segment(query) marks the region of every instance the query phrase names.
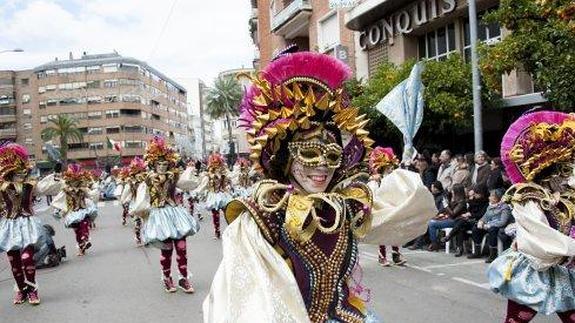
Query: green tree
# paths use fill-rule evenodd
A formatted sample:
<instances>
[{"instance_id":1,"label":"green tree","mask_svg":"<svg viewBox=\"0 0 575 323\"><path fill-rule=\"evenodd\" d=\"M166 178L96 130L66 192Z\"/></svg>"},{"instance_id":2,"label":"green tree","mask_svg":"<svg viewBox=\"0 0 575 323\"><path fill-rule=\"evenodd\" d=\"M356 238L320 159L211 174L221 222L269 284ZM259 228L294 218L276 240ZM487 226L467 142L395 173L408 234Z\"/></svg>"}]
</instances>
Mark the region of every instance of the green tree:
<instances>
[{"instance_id":1,"label":"green tree","mask_svg":"<svg viewBox=\"0 0 575 323\"><path fill-rule=\"evenodd\" d=\"M575 105L575 3L570 0L502 0L498 9L487 15L484 19L488 22L498 22L507 29L511 31L502 41L492 46L482 46L481 51L482 56L481 65L483 74L488 85L495 88L500 86L502 74L511 72L516 69L523 70L531 74L537 89L541 89L544 95L553 105L557 109L570 111Z\"/></svg>"},{"instance_id":2,"label":"green tree","mask_svg":"<svg viewBox=\"0 0 575 323\"><path fill-rule=\"evenodd\" d=\"M78 121L68 116L60 114L57 118L49 120L50 126L42 130L41 135L42 139L46 141L59 138L60 154L62 158L62 162L66 165L68 160L67 155L69 142L78 141L82 141L83 137L82 133L78 128Z\"/></svg>"},{"instance_id":3,"label":"green tree","mask_svg":"<svg viewBox=\"0 0 575 323\"><path fill-rule=\"evenodd\" d=\"M229 152L229 160L232 161L235 157L235 148L232 136L232 127L231 120L239 115L239 106L243 93L242 88L238 81L233 76L220 76L215 80L213 88L209 88L206 96L207 106L206 113L213 119L225 118L227 124Z\"/></svg>"},{"instance_id":4,"label":"green tree","mask_svg":"<svg viewBox=\"0 0 575 323\"><path fill-rule=\"evenodd\" d=\"M473 101L472 96L471 71L470 64L463 61L461 55L453 54L445 61L427 61L421 78L425 86L424 97L425 106L423 122L415 141L416 146L420 147L428 145L437 138L445 135L452 134L458 129L470 128L472 124ZM408 77L415 61L411 59L398 66L391 63L385 63L379 66L375 74L363 85L356 81L349 83L347 88L352 97L352 104L360 108L362 112L367 114L371 120L369 127L372 138L380 144L402 147L402 137L400 132L389 120L373 107L397 85ZM485 86L482 93L482 98L485 108L491 108L499 106L500 101L498 95Z\"/></svg>"}]
</instances>

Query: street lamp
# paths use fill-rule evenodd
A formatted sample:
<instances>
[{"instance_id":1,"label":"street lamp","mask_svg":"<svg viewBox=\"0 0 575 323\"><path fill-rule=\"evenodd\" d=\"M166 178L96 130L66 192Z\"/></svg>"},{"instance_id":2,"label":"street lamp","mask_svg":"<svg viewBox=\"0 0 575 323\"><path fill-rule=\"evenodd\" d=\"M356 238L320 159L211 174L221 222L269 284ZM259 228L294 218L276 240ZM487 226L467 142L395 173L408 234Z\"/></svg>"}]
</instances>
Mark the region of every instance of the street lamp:
<instances>
[{"instance_id":1,"label":"street lamp","mask_svg":"<svg viewBox=\"0 0 575 323\"><path fill-rule=\"evenodd\" d=\"M24 52L24 50L20 48L18 48L14 49L4 50L0 51L0 53L13 52Z\"/></svg>"},{"instance_id":2,"label":"street lamp","mask_svg":"<svg viewBox=\"0 0 575 323\"><path fill-rule=\"evenodd\" d=\"M474 144L475 152L481 151L483 148L483 139L482 116L481 88L480 73L478 64L477 41L478 43L477 28L478 24L477 19L476 0L468 0L468 6L470 29L471 55L472 71L472 84L473 106L474 140Z\"/></svg>"}]
</instances>

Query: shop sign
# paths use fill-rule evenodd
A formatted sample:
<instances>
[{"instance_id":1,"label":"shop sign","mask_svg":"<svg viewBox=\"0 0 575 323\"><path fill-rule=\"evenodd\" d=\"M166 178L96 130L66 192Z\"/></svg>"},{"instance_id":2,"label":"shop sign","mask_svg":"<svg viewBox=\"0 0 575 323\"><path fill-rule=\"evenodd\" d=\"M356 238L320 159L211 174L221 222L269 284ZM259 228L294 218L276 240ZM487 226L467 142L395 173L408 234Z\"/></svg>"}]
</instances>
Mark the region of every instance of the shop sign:
<instances>
[{"instance_id":1,"label":"shop sign","mask_svg":"<svg viewBox=\"0 0 575 323\"><path fill-rule=\"evenodd\" d=\"M398 34L408 34L412 32L415 27L421 26L433 20L453 12L457 6L456 0L419 0L411 6L383 18L369 26L360 33L359 39L360 47L364 50L386 42L392 46L394 42L394 37Z\"/></svg>"}]
</instances>

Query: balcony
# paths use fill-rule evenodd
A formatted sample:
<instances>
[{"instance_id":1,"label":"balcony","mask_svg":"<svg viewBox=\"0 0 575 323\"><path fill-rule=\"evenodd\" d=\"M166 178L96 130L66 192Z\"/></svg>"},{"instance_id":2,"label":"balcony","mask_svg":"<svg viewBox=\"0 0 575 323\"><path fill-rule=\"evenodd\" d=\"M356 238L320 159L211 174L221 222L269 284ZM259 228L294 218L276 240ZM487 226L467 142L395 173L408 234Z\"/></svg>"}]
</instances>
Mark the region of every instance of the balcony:
<instances>
[{"instance_id":1,"label":"balcony","mask_svg":"<svg viewBox=\"0 0 575 323\"><path fill-rule=\"evenodd\" d=\"M15 128L8 128L6 129L0 129L0 139L12 139L17 137L17 132Z\"/></svg>"},{"instance_id":2,"label":"balcony","mask_svg":"<svg viewBox=\"0 0 575 323\"><path fill-rule=\"evenodd\" d=\"M312 14L312 9L311 0L294 0L282 9L275 12L272 9L271 27L271 31L276 34L284 37L290 39L300 36L308 36L308 28L310 17Z\"/></svg>"},{"instance_id":3,"label":"balcony","mask_svg":"<svg viewBox=\"0 0 575 323\"><path fill-rule=\"evenodd\" d=\"M16 122L16 114L0 114L0 123L12 123Z\"/></svg>"}]
</instances>

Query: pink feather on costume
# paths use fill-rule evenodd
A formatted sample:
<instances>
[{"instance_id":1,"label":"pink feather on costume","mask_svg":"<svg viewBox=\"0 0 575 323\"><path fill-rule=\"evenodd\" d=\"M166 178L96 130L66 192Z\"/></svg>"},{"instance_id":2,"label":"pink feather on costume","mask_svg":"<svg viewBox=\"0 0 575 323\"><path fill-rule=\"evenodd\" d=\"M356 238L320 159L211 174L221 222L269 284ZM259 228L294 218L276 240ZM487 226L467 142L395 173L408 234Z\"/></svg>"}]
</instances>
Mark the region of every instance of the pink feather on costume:
<instances>
[{"instance_id":1,"label":"pink feather on costume","mask_svg":"<svg viewBox=\"0 0 575 323\"><path fill-rule=\"evenodd\" d=\"M78 174L82 169L81 170L81 165L76 163L73 163L68 166L68 171L73 174Z\"/></svg>"},{"instance_id":2,"label":"pink feather on costume","mask_svg":"<svg viewBox=\"0 0 575 323\"><path fill-rule=\"evenodd\" d=\"M505 167L505 170L512 183L519 183L526 182L526 179L517 166L515 162L511 160L510 153L514 147L522 138L525 134L527 129L533 125L541 123L556 124L560 124L567 119L573 119L574 117L565 113L553 111L539 111L524 115L515 121L508 129L502 140L500 153L501 155L501 159Z\"/></svg>"},{"instance_id":3,"label":"pink feather on costume","mask_svg":"<svg viewBox=\"0 0 575 323\"><path fill-rule=\"evenodd\" d=\"M351 69L345 64L336 58L322 54L310 52L299 52L283 56L270 64L260 73L264 79L271 83L272 86L278 85L295 77L313 79L323 83L333 90L342 86L344 81L350 78L352 74ZM255 105L253 101L260 93L258 89L252 85L247 90L240 105L240 123L243 128L249 129L256 116L256 111L264 112L270 107L260 107ZM290 102L284 102L286 106L290 106ZM287 101L282 98L281 101Z\"/></svg>"},{"instance_id":4,"label":"pink feather on costume","mask_svg":"<svg viewBox=\"0 0 575 323\"><path fill-rule=\"evenodd\" d=\"M10 143L0 147L0 155L4 155L7 151L11 151L19 157L24 161L28 161L28 157L29 155L27 150L24 146L14 143Z\"/></svg>"}]
</instances>

